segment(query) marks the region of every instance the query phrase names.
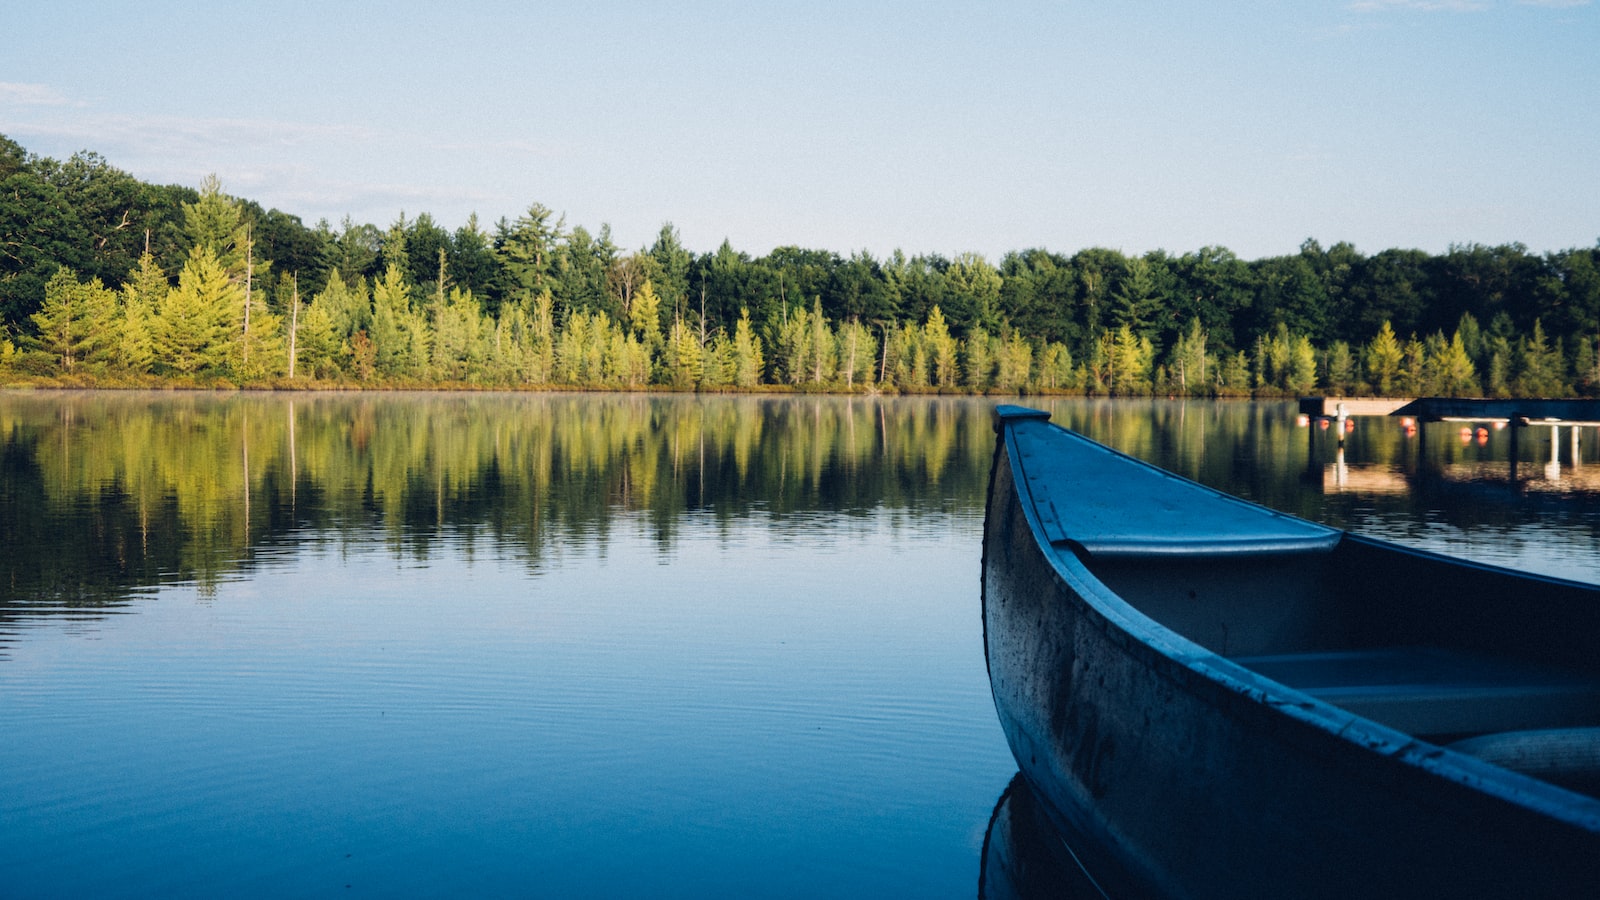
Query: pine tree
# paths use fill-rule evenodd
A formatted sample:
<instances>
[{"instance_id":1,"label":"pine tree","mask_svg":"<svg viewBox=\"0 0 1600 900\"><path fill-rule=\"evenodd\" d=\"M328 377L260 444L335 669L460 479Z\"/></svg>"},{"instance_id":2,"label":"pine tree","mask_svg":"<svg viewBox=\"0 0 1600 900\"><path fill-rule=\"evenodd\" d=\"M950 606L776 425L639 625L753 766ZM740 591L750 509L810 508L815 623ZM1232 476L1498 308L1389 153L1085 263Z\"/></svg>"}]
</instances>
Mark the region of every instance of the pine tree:
<instances>
[{"instance_id":1,"label":"pine tree","mask_svg":"<svg viewBox=\"0 0 1600 900\"><path fill-rule=\"evenodd\" d=\"M372 327L369 336L374 346L376 371L383 376L414 375L413 328L410 287L398 265L392 263L387 266L383 280L374 285Z\"/></svg>"},{"instance_id":2,"label":"pine tree","mask_svg":"<svg viewBox=\"0 0 1600 900\"><path fill-rule=\"evenodd\" d=\"M1288 365L1286 376L1286 387L1291 395L1301 395L1310 393L1316 387L1317 364L1316 353L1308 337L1304 335L1294 335L1290 342Z\"/></svg>"},{"instance_id":3,"label":"pine tree","mask_svg":"<svg viewBox=\"0 0 1600 900\"><path fill-rule=\"evenodd\" d=\"M79 282L75 273L67 267L60 267L46 283L44 301L40 309L29 317L38 330L36 341L40 347L58 358L63 370L70 373L79 365L92 361L104 361L114 344L115 332L113 325L117 307L115 294L104 287L97 277L86 283Z\"/></svg>"},{"instance_id":4,"label":"pine tree","mask_svg":"<svg viewBox=\"0 0 1600 900\"><path fill-rule=\"evenodd\" d=\"M321 308L323 314L327 319L335 337L344 341L357 332L370 326L373 311L365 279L356 279L353 284L348 284L338 270L331 272L325 288L313 298L313 303Z\"/></svg>"},{"instance_id":5,"label":"pine tree","mask_svg":"<svg viewBox=\"0 0 1600 900\"><path fill-rule=\"evenodd\" d=\"M946 320L939 306L935 303L930 309L922 329L922 339L932 366L931 383L939 387L953 387L958 381L957 343L950 334Z\"/></svg>"},{"instance_id":6,"label":"pine tree","mask_svg":"<svg viewBox=\"0 0 1600 900\"><path fill-rule=\"evenodd\" d=\"M117 365L130 372L145 373L151 370L155 361L155 337L157 325L155 315L170 288L167 278L150 253L146 252L124 283L122 291L122 308L116 355Z\"/></svg>"},{"instance_id":7,"label":"pine tree","mask_svg":"<svg viewBox=\"0 0 1600 900\"><path fill-rule=\"evenodd\" d=\"M1041 360L1038 381L1041 387L1048 390L1064 390L1074 386L1072 357L1070 351L1063 343L1051 342L1046 347Z\"/></svg>"},{"instance_id":8,"label":"pine tree","mask_svg":"<svg viewBox=\"0 0 1600 900\"><path fill-rule=\"evenodd\" d=\"M201 246L192 251L180 274L178 287L168 292L159 309L155 343L163 366L181 375L192 375L207 369L219 368L224 365L235 318L235 311L243 307L242 292L229 278L212 251Z\"/></svg>"},{"instance_id":9,"label":"pine tree","mask_svg":"<svg viewBox=\"0 0 1600 900\"><path fill-rule=\"evenodd\" d=\"M1378 396L1389 396L1395 388L1405 353L1387 319L1381 325L1379 332L1367 346L1364 353L1368 378Z\"/></svg>"},{"instance_id":10,"label":"pine tree","mask_svg":"<svg viewBox=\"0 0 1600 900\"><path fill-rule=\"evenodd\" d=\"M668 335L666 345L665 375L669 384L681 388L693 387L701 380L703 360L694 333L679 319L675 319Z\"/></svg>"},{"instance_id":11,"label":"pine tree","mask_svg":"<svg viewBox=\"0 0 1600 900\"><path fill-rule=\"evenodd\" d=\"M999 352L996 380L996 386L1003 390L1015 392L1026 386L1032 374L1033 349L1021 336L1019 332L1013 330L1007 339L1002 342Z\"/></svg>"},{"instance_id":12,"label":"pine tree","mask_svg":"<svg viewBox=\"0 0 1600 900\"><path fill-rule=\"evenodd\" d=\"M1565 365L1559 347L1554 347L1548 342L1540 321L1535 319L1531 336L1519 340L1517 354L1519 365L1515 383L1518 396L1526 397L1559 397L1567 393L1563 377Z\"/></svg>"},{"instance_id":13,"label":"pine tree","mask_svg":"<svg viewBox=\"0 0 1600 900\"><path fill-rule=\"evenodd\" d=\"M747 308L741 308L739 321L736 323L732 346L733 382L737 387L751 388L760 383L764 364L761 340L754 333Z\"/></svg>"},{"instance_id":14,"label":"pine tree","mask_svg":"<svg viewBox=\"0 0 1600 900\"><path fill-rule=\"evenodd\" d=\"M806 316L806 325L810 333L808 340L810 354L806 361L806 367L809 373L808 378L811 383L821 385L830 382L837 372L838 362L838 349L834 335L821 308L820 297L816 297L810 314Z\"/></svg>"},{"instance_id":15,"label":"pine tree","mask_svg":"<svg viewBox=\"0 0 1600 900\"><path fill-rule=\"evenodd\" d=\"M858 319L853 318L840 326L836 344L838 351L840 376L846 387L853 387L858 384L866 385L871 383L876 370L877 350L877 341L871 329L861 323Z\"/></svg>"},{"instance_id":16,"label":"pine tree","mask_svg":"<svg viewBox=\"0 0 1600 900\"><path fill-rule=\"evenodd\" d=\"M1350 394L1354 390L1355 374L1355 364L1353 355L1348 344L1343 341L1333 341L1324 357L1324 380L1329 390L1335 394L1342 396Z\"/></svg>"},{"instance_id":17,"label":"pine tree","mask_svg":"<svg viewBox=\"0 0 1600 900\"><path fill-rule=\"evenodd\" d=\"M336 334L331 318L318 302L314 301L300 313L296 340L297 376L325 379L337 376L339 369L340 341Z\"/></svg>"},{"instance_id":18,"label":"pine tree","mask_svg":"<svg viewBox=\"0 0 1600 900\"><path fill-rule=\"evenodd\" d=\"M1202 396L1209 392L1209 369L1214 368L1207 351L1208 337L1197 318L1192 320L1188 331L1177 338L1168 357L1169 378L1175 382L1176 390L1185 396Z\"/></svg>"},{"instance_id":19,"label":"pine tree","mask_svg":"<svg viewBox=\"0 0 1600 900\"><path fill-rule=\"evenodd\" d=\"M647 277L633 294L629 310L629 324L635 333L646 346L653 349L661 347L662 339L660 324L660 299L651 280Z\"/></svg>"},{"instance_id":20,"label":"pine tree","mask_svg":"<svg viewBox=\"0 0 1600 900\"><path fill-rule=\"evenodd\" d=\"M1431 367L1430 382L1434 392L1447 397L1473 397L1481 393L1477 380L1475 368L1467 349L1462 330L1458 329L1447 344L1440 338L1438 350L1430 356L1429 363Z\"/></svg>"},{"instance_id":21,"label":"pine tree","mask_svg":"<svg viewBox=\"0 0 1600 900\"><path fill-rule=\"evenodd\" d=\"M966 386L981 392L988 389L993 380L994 364L993 339L985 330L975 328L969 332L967 338L961 343L964 350L963 366Z\"/></svg>"}]
</instances>

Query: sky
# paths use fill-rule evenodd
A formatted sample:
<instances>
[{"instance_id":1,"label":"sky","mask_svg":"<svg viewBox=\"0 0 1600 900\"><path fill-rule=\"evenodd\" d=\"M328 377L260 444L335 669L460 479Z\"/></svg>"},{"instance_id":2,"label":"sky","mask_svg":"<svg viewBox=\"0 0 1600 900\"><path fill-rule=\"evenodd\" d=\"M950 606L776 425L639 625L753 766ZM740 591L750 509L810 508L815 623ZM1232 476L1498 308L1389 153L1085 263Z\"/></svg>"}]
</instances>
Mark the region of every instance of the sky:
<instances>
[{"instance_id":1,"label":"sky","mask_svg":"<svg viewBox=\"0 0 1600 900\"><path fill-rule=\"evenodd\" d=\"M1453 244L1521 242L1538 253L1600 242L1600 6L1589 0L1261 0L1257 2L743 2L653 3L430 2L16 2L6 13L0 49L0 132L34 153L61 159L87 149L145 181L193 186L215 173L226 191L306 221L389 223L425 212L446 228L516 218L537 202L593 232L606 223L623 250L646 247L669 221L692 251L712 252L723 242L758 257L783 244L848 253L981 253L996 263L1005 252L1040 247L1068 254L1086 247L1179 253L1220 245L1247 259L1292 253L1307 239L1350 242L1366 254L1397 246L1441 253Z\"/></svg>"}]
</instances>

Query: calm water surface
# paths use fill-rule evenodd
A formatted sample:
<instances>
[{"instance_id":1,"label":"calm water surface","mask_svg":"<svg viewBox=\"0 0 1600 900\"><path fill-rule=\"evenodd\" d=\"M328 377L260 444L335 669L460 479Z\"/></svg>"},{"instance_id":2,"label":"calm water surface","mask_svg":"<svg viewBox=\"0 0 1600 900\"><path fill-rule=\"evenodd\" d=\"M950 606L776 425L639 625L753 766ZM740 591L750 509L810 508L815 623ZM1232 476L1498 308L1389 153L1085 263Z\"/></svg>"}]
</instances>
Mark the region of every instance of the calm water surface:
<instances>
[{"instance_id":1,"label":"calm water surface","mask_svg":"<svg viewBox=\"0 0 1600 900\"><path fill-rule=\"evenodd\" d=\"M983 490L991 453L990 400L572 395L227 396L0 393L0 894L8 897L173 895L972 896L978 888L986 827L1015 769L995 719L984 670L977 593ZM1204 482L1301 515L1460 555L1595 581L1600 538L1593 438L1573 458L1565 437L1553 472L1547 438L1522 437L1513 474L1507 434L1465 443L1436 425L1421 444L1388 422L1363 422L1344 447L1296 425L1288 404L1043 401L1058 421Z\"/></svg>"}]
</instances>

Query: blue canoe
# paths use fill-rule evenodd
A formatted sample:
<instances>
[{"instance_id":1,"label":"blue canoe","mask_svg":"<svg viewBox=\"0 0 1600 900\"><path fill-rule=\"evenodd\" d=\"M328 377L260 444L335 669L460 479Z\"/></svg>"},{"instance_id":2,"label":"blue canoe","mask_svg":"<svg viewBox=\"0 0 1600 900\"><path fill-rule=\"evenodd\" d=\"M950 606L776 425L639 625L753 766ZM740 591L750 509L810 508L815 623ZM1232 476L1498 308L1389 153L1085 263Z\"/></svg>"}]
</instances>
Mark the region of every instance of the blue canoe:
<instances>
[{"instance_id":1,"label":"blue canoe","mask_svg":"<svg viewBox=\"0 0 1600 900\"><path fill-rule=\"evenodd\" d=\"M997 444L987 501L982 580L986 658L999 719L1022 772L1051 819L1110 893L1183 897L1515 897L1600 895L1600 589L1416 551L1287 516L1198 485L1050 424L1046 413L1003 405L996 413Z\"/></svg>"}]
</instances>

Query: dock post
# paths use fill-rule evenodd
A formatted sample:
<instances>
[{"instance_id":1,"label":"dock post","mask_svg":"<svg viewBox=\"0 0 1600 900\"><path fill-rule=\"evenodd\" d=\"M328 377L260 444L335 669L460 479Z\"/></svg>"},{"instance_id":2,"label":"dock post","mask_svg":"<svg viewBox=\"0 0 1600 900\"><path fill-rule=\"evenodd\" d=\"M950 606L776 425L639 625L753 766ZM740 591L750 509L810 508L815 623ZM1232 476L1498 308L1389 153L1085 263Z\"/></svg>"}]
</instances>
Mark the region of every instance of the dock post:
<instances>
[{"instance_id":1,"label":"dock post","mask_svg":"<svg viewBox=\"0 0 1600 900\"><path fill-rule=\"evenodd\" d=\"M1517 480L1519 437L1520 431L1524 424L1520 416L1513 414L1509 417L1510 443L1509 453L1510 479L1514 486Z\"/></svg>"},{"instance_id":2,"label":"dock post","mask_svg":"<svg viewBox=\"0 0 1600 900\"><path fill-rule=\"evenodd\" d=\"M1557 423L1550 426L1551 432L1551 440L1550 459L1544 468L1545 477L1552 481L1559 479L1561 466L1559 459L1560 449L1560 427Z\"/></svg>"},{"instance_id":3,"label":"dock post","mask_svg":"<svg viewBox=\"0 0 1600 900\"><path fill-rule=\"evenodd\" d=\"M1337 440L1338 445L1342 446L1345 442L1347 422L1347 414L1345 405L1341 402L1336 405L1336 418Z\"/></svg>"}]
</instances>

